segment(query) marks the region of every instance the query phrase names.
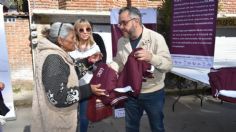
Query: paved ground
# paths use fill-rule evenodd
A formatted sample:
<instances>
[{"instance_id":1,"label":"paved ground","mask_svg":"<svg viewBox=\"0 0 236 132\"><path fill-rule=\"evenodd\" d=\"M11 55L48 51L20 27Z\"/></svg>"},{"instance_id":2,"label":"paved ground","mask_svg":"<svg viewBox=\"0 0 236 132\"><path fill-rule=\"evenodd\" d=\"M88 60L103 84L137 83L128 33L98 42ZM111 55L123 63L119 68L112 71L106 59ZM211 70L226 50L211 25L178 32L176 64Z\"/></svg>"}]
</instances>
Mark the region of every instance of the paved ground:
<instances>
[{"instance_id":1,"label":"paved ground","mask_svg":"<svg viewBox=\"0 0 236 132\"><path fill-rule=\"evenodd\" d=\"M236 104L225 103L221 104L220 101L214 99L209 96L206 97L202 108L200 106L200 100L194 96L187 96L181 97L179 101L175 107L175 112L172 112L172 104L174 101L175 97L171 96L166 96L166 102L164 110L165 112L165 124L166 132L235 132L236 128ZM24 107L16 107L16 111L17 119L13 121L8 121L4 127L4 132L29 132L29 130L31 119L31 107ZM124 118L114 119L113 117L102 121L98 123L94 123L90 124L89 132L125 132L124 127ZM147 116L143 116L141 124L141 132L150 132L150 128L149 128Z\"/></svg>"}]
</instances>

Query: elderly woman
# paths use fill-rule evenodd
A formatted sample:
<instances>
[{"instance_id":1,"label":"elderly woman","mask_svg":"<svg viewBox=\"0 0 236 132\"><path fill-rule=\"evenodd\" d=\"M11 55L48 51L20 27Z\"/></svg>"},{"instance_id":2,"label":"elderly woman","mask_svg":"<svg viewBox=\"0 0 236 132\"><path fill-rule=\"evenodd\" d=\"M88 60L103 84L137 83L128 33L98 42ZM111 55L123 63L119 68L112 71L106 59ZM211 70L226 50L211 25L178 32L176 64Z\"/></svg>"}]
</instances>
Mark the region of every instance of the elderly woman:
<instances>
[{"instance_id":1,"label":"elderly woman","mask_svg":"<svg viewBox=\"0 0 236 132\"><path fill-rule=\"evenodd\" d=\"M79 87L78 77L77 76L72 58L67 53L75 50L75 34L73 29L73 25L66 23L57 22L52 24L47 38L45 38L39 41L36 51L36 59L35 80L35 87L33 97L33 107L32 105L33 113L32 132L75 132L77 123L77 104L79 100L85 99L89 97L93 93L97 95L104 95L104 91L100 88L99 90L100 84L96 85L92 85L88 84Z\"/></svg>"}]
</instances>

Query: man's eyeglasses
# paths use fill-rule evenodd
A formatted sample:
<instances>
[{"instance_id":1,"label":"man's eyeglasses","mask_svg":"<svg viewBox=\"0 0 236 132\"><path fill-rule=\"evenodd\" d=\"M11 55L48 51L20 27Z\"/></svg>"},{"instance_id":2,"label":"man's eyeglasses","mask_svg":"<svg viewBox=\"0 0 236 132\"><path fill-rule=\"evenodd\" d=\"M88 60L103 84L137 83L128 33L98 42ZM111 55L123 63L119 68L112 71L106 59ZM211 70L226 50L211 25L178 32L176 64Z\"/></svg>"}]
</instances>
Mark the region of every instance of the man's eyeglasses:
<instances>
[{"instance_id":1,"label":"man's eyeglasses","mask_svg":"<svg viewBox=\"0 0 236 132\"><path fill-rule=\"evenodd\" d=\"M83 28L79 29L79 32L82 33L86 31L87 32L91 32L91 28L87 27L89 28Z\"/></svg>"},{"instance_id":2,"label":"man's eyeglasses","mask_svg":"<svg viewBox=\"0 0 236 132\"><path fill-rule=\"evenodd\" d=\"M131 21L137 18L131 18L130 20L124 21L120 21L118 24L118 26L123 26L121 25L125 26Z\"/></svg>"}]
</instances>

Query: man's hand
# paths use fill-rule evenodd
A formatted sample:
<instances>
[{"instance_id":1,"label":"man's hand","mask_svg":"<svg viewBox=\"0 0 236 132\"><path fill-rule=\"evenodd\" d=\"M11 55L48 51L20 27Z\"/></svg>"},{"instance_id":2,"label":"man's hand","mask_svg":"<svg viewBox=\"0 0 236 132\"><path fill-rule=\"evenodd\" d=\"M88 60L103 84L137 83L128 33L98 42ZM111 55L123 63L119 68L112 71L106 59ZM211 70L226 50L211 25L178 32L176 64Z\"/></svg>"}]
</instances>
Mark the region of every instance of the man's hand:
<instances>
[{"instance_id":1,"label":"man's hand","mask_svg":"<svg viewBox=\"0 0 236 132\"><path fill-rule=\"evenodd\" d=\"M134 54L135 58L137 58L137 60L143 60L149 62L151 61L152 57L152 56L151 52L145 49L143 49L136 51Z\"/></svg>"},{"instance_id":2,"label":"man's hand","mask_svg":"<svg viewBox=\"0 0 236 132\"><path fill-rule=\"evenodd\" d=\"M5 88L5 84L2 82L0 82L0 90L3 90Z\"/></svg>"},{"instance_id":3,"label":"man's hand","mask_svg":"<svg viewBox=\"0 0 236 132\"><path fill-rule=\"evenodd\" d=\"M101 86L101 84L96 84L98 85L90 85L91 87L92 93L98 96L104 95L107 96L109 96L105 94L105 90L100 88Z\"/></svg>"}]
</instances>

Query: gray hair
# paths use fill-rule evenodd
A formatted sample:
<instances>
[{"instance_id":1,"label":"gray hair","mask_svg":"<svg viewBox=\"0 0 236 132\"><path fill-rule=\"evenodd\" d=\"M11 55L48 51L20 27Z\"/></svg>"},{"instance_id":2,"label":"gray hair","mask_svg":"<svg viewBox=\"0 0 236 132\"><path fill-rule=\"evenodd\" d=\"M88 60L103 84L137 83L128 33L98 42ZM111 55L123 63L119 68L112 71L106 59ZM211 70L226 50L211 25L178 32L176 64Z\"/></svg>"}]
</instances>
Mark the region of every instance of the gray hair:
<instances>
[{"instance_id":1,"label":"gray hair","mask_svg":"<svg viewBox=\"0 0 236 132\"><path fill-rule=\"evenodd\" d=\"M129 14L131 18L136 18L140 19L140 24L142 24L142 15L138 8L134 7L124 7L119 10L119 15L124 12L127 11L128 11Z\"/></svg>"},{"instance_id":2,"label":"gray hair","mask_svg":"<svg viewBox=\"0 0 236 132\"><path fill-rule=\"evenodd\" d=\"M74 30L74 29L73 25L69 23L56 22L52 24L50 30L49 29L48 39L52 42L56 44L57 44L57 41L58 37L65 38L67 37L70 31Z\"/></svg>"}]
</instances>

